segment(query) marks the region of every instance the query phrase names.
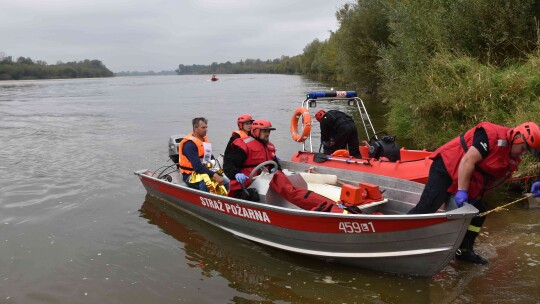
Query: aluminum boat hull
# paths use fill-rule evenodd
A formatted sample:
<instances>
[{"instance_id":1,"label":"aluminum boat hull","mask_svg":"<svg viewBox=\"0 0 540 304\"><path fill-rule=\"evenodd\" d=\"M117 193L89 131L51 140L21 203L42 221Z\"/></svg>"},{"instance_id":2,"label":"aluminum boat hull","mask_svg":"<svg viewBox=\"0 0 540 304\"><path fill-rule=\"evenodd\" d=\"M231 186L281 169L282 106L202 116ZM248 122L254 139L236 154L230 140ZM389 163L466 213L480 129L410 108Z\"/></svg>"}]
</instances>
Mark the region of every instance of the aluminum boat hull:
<instances>
[{"instance_id":1,"label":"aluminum boat hull","mask_svg":"<svg viewBox=\"0 0 540 304\"><path fill-rule=\"evenodd\" d=\"M204 220L239 237L265 245L296 253L308 255L377 271L423 276L432 276L445 267L454 256L472 218L479 211L470 205L447 212L443 210L434 214L410 215L405 214L418 199L424 185L394 178L283 161L282 167L292 171L301 172L309 169L326 174L337 174L339 178L348 181L362 181L376 184L381 187L388 202L382 205L376 206L365 212L380 211L385 215L328 213L300 209L276 199L268 189L260 188L261 202L254 202L221 196L192 189L182 184L156 178L153 173L143 170L135 172L150 195L163 199L195 216Z\"/></svg>"}]
</instances>

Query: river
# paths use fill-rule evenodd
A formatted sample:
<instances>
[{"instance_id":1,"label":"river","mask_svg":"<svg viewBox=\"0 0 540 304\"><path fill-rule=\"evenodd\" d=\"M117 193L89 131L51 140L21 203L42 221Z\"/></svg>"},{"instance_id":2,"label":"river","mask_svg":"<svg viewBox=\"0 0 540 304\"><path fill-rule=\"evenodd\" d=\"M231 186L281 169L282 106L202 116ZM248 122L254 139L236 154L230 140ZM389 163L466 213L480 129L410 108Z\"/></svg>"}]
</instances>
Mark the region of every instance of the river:
<instances>
[{"instance_id":1,"label":"river","mask_svg":"<svg viewBox=\"0 0 540 304\"><path fill-rule=\"evenodd\" d=\"M453 261L432 279L380 273L333 264L277 250L242 240L149 197L133 172L140 169L155 169L167 163L167 143L170 135L188 133L192 117L203 116L209 119L209 134L215 154L223 152L238 115L244 113L270 120L276 129L269 139L277 146L279 157L287 159L301 147L290 139L289 124L292 113L309 90L330 89L326 85L295 76L271 75L219 75L219 81L211 82L208 76L162 76L91 79L0 82L0 293L1 303L540 303L539 279L540 267L540 210L527 210L520 204L507 211L490 214L477 241L477 251L491 260L489 265L481 266ZM384 129L384 107L366 97L366 106L377 130ZM487 204L489 209L515 199L513 195L500 191L488 197Z\"/></svg>"}]
</instances>

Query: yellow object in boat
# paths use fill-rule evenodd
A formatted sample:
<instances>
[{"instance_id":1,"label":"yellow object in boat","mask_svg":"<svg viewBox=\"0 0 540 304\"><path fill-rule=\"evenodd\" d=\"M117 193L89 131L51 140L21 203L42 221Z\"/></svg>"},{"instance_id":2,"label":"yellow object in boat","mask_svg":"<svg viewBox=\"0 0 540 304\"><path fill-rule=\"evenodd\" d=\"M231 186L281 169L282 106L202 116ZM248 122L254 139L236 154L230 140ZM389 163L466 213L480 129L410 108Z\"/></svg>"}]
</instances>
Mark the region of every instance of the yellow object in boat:
<instances>
[{"instance_id":1,"label":"yellow object in boat","mask_svg":"<svg viewBox=\"0 0 540 304\"><path fill-rule=\"evenodd\" d=\"M210 192L216 194L224 196L228 196L228 192L224 185L220 185L216 182L211 179L208 174L201 174L197 173L194 171L191 175L189 181L191 183L197 183L203 181L206 185Z\"/></svg>"}]
</instances>

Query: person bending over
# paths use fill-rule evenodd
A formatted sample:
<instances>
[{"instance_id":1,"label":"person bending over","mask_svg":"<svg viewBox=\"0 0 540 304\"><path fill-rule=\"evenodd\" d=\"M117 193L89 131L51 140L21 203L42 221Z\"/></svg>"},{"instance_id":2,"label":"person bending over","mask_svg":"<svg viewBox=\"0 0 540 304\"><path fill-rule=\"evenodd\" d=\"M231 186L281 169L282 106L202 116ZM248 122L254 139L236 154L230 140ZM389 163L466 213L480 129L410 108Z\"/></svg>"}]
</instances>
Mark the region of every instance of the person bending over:
<instances>
[{"instance_id":1,"label":"person bending over","mask_svg":"<svg viewBox=\"0 0 540 304\"><path fill-rule=\"evenodd\" d=\"M511 177L513 172L517 169L523 157L528 151L538 159L540 152L540 128L535 122L526 122L514 128L510 128L487 122L483 122L438 148L430 157L433 161L429 172L428 181L417 205L407 213L412 214L435 213L442 204L448 201L452 195L458 208L468 203L473 205L481 212L487 211L481 199L486 191L495 187ZM474 252L473 245L486 217L474 217L456 254L457 259L479 264L488 264L487 260ZM533 184L531 191L534 196L540 196L540 180Z\"/></svg>"},{"instance_id":2,"label":"person bending over","mask_svg":"<svg viewBox=\"0 0 540 304\"><path fill-rule=\"evenodd\" d=\"M349 154L356 158L362 158L359 149L359 144L357 128L355 122L349 115L337 110L328 110L330 111L319 110L314 117L320 122L321 135L321 139L323 147L323 153L329 155L335 151L341 149L346 149L348 146Z\"/></svg>"}]
</instances>

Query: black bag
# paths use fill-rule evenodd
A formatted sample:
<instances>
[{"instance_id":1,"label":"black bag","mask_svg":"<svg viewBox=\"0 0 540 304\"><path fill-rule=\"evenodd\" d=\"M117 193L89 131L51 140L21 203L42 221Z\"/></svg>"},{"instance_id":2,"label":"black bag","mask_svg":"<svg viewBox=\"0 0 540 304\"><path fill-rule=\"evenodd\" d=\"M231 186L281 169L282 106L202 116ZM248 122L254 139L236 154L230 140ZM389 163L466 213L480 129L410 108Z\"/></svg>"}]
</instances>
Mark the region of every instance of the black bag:
<instances>
[{"instance_id":1,"label":"black bag","mask_svg":"<svg viewBox=\"0 0 540 304\"><path fill-rule=\"evenodd\" d=\"M400 149L399 145L395 142L395 136L383 136L381 140L376 141L370 144L369 157L377 159L384 157L388 158L391 162L395 162L400 160Z\"/></svg>"},{"instance_id":2,"label":"black bag","mask_svg":"<svg viewBox=\"0 0 540 304\"><path fill-rule=\"evenodd\" d=\"M260 200L259 194L258 193L256 189L252 188L247 188L247 189L242 185L241 199L255 202L259 202Z\"/></svg>"}]
</instances>

